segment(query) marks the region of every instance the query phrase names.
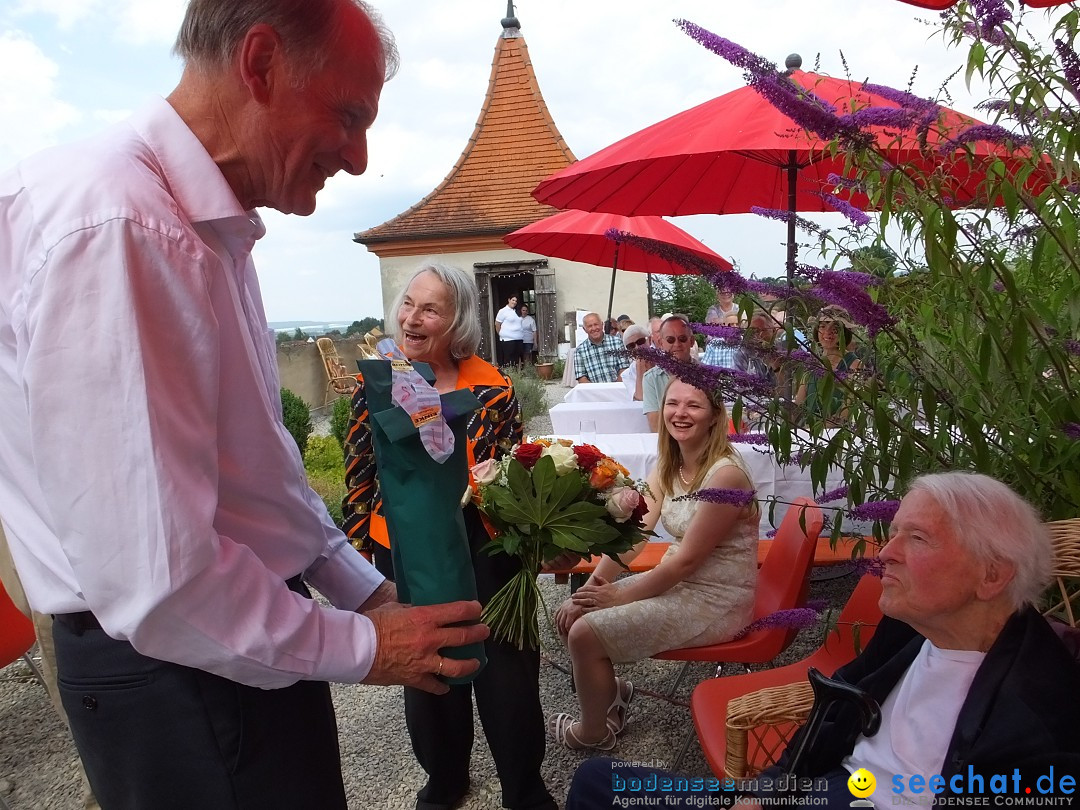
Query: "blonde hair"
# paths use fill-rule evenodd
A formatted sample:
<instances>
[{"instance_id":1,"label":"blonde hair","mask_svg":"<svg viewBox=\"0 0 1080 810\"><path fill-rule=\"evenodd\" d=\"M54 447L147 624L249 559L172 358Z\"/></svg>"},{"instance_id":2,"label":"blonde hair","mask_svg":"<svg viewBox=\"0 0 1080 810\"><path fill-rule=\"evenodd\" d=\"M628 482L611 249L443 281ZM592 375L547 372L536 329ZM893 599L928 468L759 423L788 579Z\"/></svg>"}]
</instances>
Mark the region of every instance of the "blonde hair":
<instances>
[{"instance_id":1,"label":"blonde hair","mask_svg":"<svg viewBox=\"0 0 1080 810\"><path fill-rule=\"evenodd\" d=\"M673 378L668 382L660 401L661 409L658 424L658 460L657 464L658 482L661 490L658 500L664 496L672 493L680 468L685 461L698 461L697 473L687 488L691 492L701 488L708 470L720 459L726 457L737 458L737 452L728 441L728 417L724 401L718 392L711 393L702 391L716 418L710 432L710 437L698 458L684 460L677 442L669 433L662 413L668 390L679 379Z\"/></svg>"}]
</instances>

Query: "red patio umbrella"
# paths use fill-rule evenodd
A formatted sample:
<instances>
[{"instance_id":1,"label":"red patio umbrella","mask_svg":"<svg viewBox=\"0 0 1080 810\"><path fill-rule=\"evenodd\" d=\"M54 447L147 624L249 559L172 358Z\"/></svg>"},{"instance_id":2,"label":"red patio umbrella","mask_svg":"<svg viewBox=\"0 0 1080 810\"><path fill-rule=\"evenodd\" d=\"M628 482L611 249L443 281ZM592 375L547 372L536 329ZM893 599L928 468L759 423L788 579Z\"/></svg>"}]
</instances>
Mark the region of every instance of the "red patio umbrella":
<instances>
[{"instance_id":1,"label":"red patio umbrella","mask_svg":"<svg viewBox=\"0 0 1080 810\"><path fill-rule=\"evenodd\" d=\"M713 263L721 270L733 270L732 264L685 231L659 217L629 217L613 214L566 210L521 228L504 237L504 242L512 247L545 256L555 257L600 266L612 266L612 277L609 295L608 319L611 315L616 273L618 269L649 273L684 274L692 272L673 262L643 251L634 245L615 242L604 234L613 229L669 244L691 252Z\"/></svg>"},{"instance_id":2,"label":"red patio umbrella","mask_svg":"<svg viewBox=\"0 0 1080 810\"><path fill-rule=\"evenodd\" d=\"M800 211L834 211L818 194L833 187L826 181L830 174L844 175L845 159L842 151L832 154L827 142L797 126L749 85L720 96L639 131L546 178L531 192L538 201L557 207L616 213L632 216L747 213L755 206ZM950 195L956 208L980 198L981 161L942 157L936 148L944 142L941 132L956 135L979 121L945 108L938 126L931 128L924 148L912 132L899 138L891 129L875 129L883 157L893 164L928 170L948 162ZM899 103L863 89L863 82L826 77L792 68L790 78L842 112L869 107L899 107ZM979 141L973 147L976 157L1000 157L1009 162L1009 153L1004 147ZM795 264L794 220L788 224L788 278ZM846 198L857 207L866 207L868 199L854 191ZM797 56L789 57L789 66L801 64Z\"/></svg>"}]
</instances>

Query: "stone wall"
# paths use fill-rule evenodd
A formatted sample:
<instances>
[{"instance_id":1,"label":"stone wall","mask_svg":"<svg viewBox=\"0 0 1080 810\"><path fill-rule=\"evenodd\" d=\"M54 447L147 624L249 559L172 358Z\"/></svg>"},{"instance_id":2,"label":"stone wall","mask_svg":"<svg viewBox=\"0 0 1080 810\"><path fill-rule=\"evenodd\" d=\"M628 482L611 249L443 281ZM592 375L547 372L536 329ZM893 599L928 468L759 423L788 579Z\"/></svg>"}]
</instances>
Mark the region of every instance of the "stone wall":
<instances>
[{"instance_id":1,"label":"stone wall","mask_svg":"<svg viewBox=\"0 0 1080 810\"><path fill-rule=\"evenodd\" d=\"M290 342L277 344L277 363L282 387L288 388L300 397L313 409L323 406L327 389L327 381L316 342L311 342ZM350 337L334 341L338 353L348 372L353 373L356 369L358 337ZM337 396L331 389L329 405Z\"/></svg>"}]
</instances>

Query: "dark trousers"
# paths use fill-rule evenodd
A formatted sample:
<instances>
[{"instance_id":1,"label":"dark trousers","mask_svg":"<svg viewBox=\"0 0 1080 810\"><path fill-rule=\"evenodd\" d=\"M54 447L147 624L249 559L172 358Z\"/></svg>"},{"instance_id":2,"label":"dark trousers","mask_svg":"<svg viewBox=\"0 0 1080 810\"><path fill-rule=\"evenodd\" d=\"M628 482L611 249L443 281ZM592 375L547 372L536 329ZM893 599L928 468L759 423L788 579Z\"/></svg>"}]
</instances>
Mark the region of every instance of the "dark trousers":
<instances>
[{"instance_id":1,"label":"dark trousers","mask_svg":"<svg viewBox=\"0 0 1080 810\"><path fill-rule=\"evenodd\" d=\"M145 657L128 643L112 639L99 629L74 630L56 619L53 624L60 695L91 786L103 810L247 810L346 809L346 800L341 774L336 725L328 684L303 680L287 688L268 690L245 686L202 671Z\"/></svg>"},{"instance_id":2,"label":"dark trousers","mask_svg":"<svg viewBox=\"0 0 1080 810\"><path fill-rule=\"evenodd\" d=\"M500 365L517 365L521 363L523 350L523 341L519 340L499 340L499 347L501 355Z\"/></svg>"},{"instance_id":3,"label":"dark trousers","mask_svg":"<svg viewBox=\"0 0 1080 810\"><path fill-rule=\"evenodd\" d=\"M545 753L545 726L539 698L539 650L518 650L514 645L488 640L485 645L488 664L472 683L452 687L444 696L405 687L405 717L415 756L428 775L428 783L419 791L417 808L451 807L468 789L470 757L473 741L473 698L500 779L503 806L516 810L557 808L542 779L540 769ZM483 605L517 572L520 562L504 554L476 553L489 539L474 505L463 510L471 548L479 598Z\"/></svg>"}]
</instances>

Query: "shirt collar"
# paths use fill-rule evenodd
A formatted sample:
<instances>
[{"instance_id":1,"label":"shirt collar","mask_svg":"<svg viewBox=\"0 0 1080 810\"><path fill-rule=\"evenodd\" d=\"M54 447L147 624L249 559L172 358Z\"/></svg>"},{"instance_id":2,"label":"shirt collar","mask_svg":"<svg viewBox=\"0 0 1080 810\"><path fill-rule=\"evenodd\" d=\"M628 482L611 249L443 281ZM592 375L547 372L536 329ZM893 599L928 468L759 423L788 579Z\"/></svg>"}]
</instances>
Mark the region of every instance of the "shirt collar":
<instances>
[{"instance_id":1,"label":"shirt collar","mask_svg":"<svg viewBox=\"0 0 1080 810\"><path fill-rule=\"evenodd\" d=\"M227 228L246 232L247 236L253 240L265 235L265 227L257 211L244 209L219 168L214 162L206 149L173 108L163 97L155 96L129 119L131 125L147 143L157 158L172 195L184 215L193 223L228 220Z\"/></svg>"}]
</instances>

